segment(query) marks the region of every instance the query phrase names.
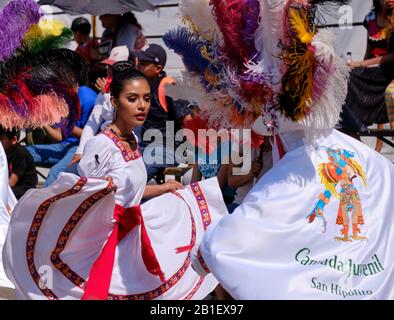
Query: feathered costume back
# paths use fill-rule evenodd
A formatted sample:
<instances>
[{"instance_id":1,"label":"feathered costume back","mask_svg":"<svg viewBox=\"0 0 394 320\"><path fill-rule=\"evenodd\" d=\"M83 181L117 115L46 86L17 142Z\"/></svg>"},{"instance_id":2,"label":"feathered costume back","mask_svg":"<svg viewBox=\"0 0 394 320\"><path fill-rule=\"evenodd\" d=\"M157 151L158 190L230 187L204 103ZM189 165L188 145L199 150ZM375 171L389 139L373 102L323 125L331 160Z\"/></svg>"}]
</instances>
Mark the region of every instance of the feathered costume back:
<instances>
[{"instance_id":1,"label":"feathered costume back","mask_svg":"<svg viewBox=\"0 0 394 320\"><path fill-rule=\"evenodd\" d=\"M180 4L180 13L186 26L169 32L164 37L165 44L183 58L186 70L176 86L168 88L168 94L176 98L190 98L201 108L201 116L209 128L250 128L255 119L262 114L271 118L275 122L275 116L279 113L307 128L325 129L333 127L338 120L341 107L347 92L348 70L344 61L336 56L333 47L333 37L329 31L316 29L323 16L322 12L334 14L339 6L349 2L345 0L326 1L322 0L210 0L182 0Z\"/></svg>"},{"instance_id":2,"label":"feathered costume back","mask_svg":"<svg viewBox=\"0 0 394 320\"><path fill-rule=\"evenodd\" d=\"M59 49L72 39L72 32L60 22L51 20L43 20L39 21L42 14L38 5L33 0L13 0L4 6L0 14L0 24L7 26L0 34L0 104L0 125L6 129L17 128L34 128L57 123L61 124L64 134L68 136L80 115L80 106L78 97L75 89L78 84L84 84L87 80L87 70L82 58L75 52L65 49Z\"/></svg>"}]
</instances>

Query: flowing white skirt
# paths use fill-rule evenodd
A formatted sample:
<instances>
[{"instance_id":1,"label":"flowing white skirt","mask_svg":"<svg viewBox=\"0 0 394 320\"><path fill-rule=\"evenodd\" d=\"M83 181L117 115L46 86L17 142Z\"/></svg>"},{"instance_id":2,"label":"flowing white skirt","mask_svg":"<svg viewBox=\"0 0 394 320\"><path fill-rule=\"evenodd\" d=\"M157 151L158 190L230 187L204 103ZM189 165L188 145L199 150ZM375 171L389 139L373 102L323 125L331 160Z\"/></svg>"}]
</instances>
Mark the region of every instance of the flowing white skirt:
<instances>
[{"instance_id":1,"label":"flowing white skirt","mask_svg":"<svg viewBox=\"0 0 394 320\"><path fill-rule=\"evenodd\" d=\"M19 299L80 299L83 293L83 284L113 228L114 195L106 191L108 182L96 179L83 179L71 174L63 174L50 188L29 190L15 208L11 220L3 254L4 267L8 277L16 287ZM135 227L117 246L110 288L110 299L202 299L214 289L218 282L212 275L201 277L195 273L191 266L190 252L176 253L176 248L200 242L205 230L218 222L220 218L227 213L216 178L186 187L177 194L166 194L153 199L142 205L142 214L153 249L167 280L163 284L158 277L154 276L147 271L142 259L141 251L140 226Z\"/></svg>"}]
</instances>

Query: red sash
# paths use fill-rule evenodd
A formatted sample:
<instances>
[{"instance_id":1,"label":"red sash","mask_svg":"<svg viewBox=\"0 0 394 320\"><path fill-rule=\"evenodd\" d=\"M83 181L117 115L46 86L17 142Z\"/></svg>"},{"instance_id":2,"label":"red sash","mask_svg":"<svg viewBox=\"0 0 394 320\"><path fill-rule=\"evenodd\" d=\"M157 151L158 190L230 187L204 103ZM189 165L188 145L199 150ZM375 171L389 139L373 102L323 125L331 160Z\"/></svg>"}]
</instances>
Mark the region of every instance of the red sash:
<instances>
[{"instance_id":1,"label":"red sash","mask_svg":"<svg viewBox=\"0 0 394 320\"><path fill-rule=\"evenodd\" d=\"M161 281L165 282L164 274L157 260L144 224L140 206L135 206L127 209L116 204L114 211L114 218L116 221L113 230L103 248L99 256L96 260L90 272L89 277L85 284L86 284L85 292L81 299L84 300L104 300L108 298L109 291L114 263L116 246L135 227L141 225L141 248L143 261L148 271L155 276L159 276Z\"/></svg>"}]
</instances>

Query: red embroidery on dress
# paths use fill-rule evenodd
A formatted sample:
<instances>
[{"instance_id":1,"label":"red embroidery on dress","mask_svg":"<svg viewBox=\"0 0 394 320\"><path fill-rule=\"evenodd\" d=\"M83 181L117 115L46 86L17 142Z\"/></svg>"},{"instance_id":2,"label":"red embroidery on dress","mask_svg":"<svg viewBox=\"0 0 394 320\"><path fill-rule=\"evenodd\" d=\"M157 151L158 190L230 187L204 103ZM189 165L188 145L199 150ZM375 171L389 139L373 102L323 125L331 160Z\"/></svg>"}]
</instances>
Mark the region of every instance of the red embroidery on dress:
<instances>
[{"instance_id":1,"label":"red embroidery on dress","mask_svg":"<svg viewBox=\"0 0 394 320\"><path fill-rule=\"evenodd\" d=\"M197 283L190 293L184 298L181 300L191 300L194 295L198 290L201 286L203 282L205 279L205 277L200 277Z\"/></svg>"},{"instance_id":2,"label":"red embroidery on dress","mask_svg":"<svg viewBox=\"0 0 394 320\"><path fill-rule=\"evenodd\" d=\"M120 150L123 157L126 162L140 158L142 155L139 149L137 147L137 150L133 151L127 151L122 142L117 138L115 134L114 134L107 128L100 134L102 134L108 137L119 149Z\"/></svg>"},{"instance_id":3,"label":"red embroidery on dress","mask_svg":"<svg viewBox=\"0 0 394 320\"><path fill-rule=\"evenodd\" d=\"M190 185L196 199L201 215L204 228L205 231L208 226L209 226L211 222L211 218L207 203L205 199L204 195L198 183L199 182L195 182Z\"/></svg>"},{"instance_id":4,"label":"red embroidery on dress","mask_svg":"<svg viewBox=\"0 0 394 320\"><path fill-rule=\"evenodd\" d=\"M58 239L56 246L51 255L51 261L55 268L57 269L73 283L77 286L83 289L83 284L85 280L70 268L60 257L61 252L64 250L73 230L83 217L90 208L96 203L114 190L114 185L109 183L106 188L94 194L84 201L82 203L74 212L63 229Z\"/></svg>"},{"instance_id":5,"label":"red embroidery on dress","mask_svg":"<svg viewBox=\"0 0 394 320\"><path fill-rule=\"evenodd\" d=\"M79 192L82 188L87 182L87 178L82 177L71 189L62 193L52 197L44 201L39 207L33 219L28 235L26 243L26 259L29 271L33 279L37 286L40 290L48 299L53 300L58 298L53 291L48 288L44 287L42 283L40 283L41 278L36 268L34 258L35 247L37 240L38 233L44 219L49 209L50 205L59 200L70 196Z\"/></svg>"},{"instance_id":6,"label":"red embroidery on dress","mask_svg":"<svg viewBox=\"0 0 394 320\"><path fill-rule=\"evenodd\" d=\"M210 271L208 267L205 262L204 257L203 259L200 249L200 247L197 251L197 257L199 262L201 266L204 270L205 272L210 273Z\"/></svg>"}]
</instances>

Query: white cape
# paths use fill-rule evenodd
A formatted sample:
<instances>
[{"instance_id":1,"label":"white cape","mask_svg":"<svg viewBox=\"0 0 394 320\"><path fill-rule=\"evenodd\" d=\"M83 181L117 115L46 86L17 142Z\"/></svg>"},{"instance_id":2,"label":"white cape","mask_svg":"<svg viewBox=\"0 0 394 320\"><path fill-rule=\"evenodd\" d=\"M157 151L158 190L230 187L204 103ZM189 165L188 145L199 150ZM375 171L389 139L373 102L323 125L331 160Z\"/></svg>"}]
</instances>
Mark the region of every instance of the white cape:
<instances>
[{"instance_id":1,"label":"white cape","mask_svg":"<svg viewBox=\"0 0 394 320\"><path fill-rule=\"evenodd\" d=\"M200 249L207 266L223 286L234 298L241 299L394 299L394 166L386 159L362 143L334 130L330 134L311 145L305 145L287 153L283 159L262 177L233 214L225 217L205 234ZM354 203L348 202L347 211L339 214L340 199L332 195L328 204L324 206L324 219L317 217L309 224L309 217L317 204L320 196L326 189L318 172L319 165L329 162L326 148L346 150L354 154L351 158L363 168L356 173L350 170L349 177L357 190L362 210L355 219L354 214L357 203L357 194L347 199L339 183L334 187L342 200L353 199ZM359 229L354 236L350 225L348 241L344 241L343 222L347 213ZM362 182L363 171L366 176L366 185Z\"/></svg>"}]
</instances>

